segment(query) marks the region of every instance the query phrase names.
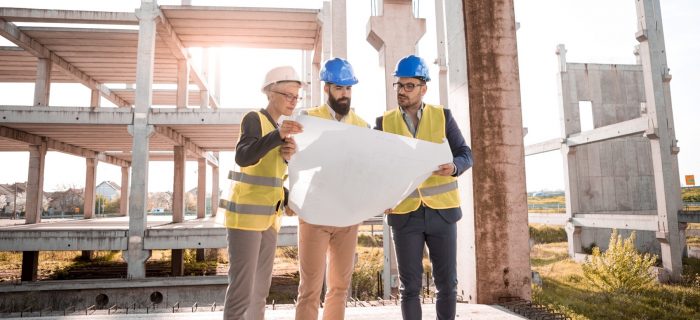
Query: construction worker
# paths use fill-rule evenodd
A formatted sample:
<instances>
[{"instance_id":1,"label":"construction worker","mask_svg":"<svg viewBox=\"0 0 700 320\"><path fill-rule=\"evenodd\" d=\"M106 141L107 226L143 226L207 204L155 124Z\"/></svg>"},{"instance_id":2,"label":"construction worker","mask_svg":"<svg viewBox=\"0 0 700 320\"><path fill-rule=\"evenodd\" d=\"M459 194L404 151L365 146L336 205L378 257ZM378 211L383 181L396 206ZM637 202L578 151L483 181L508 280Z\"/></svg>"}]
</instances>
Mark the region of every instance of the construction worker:
<instances>
[{"instance_id":1,"label":"construction worker","mask_svg":"<svg viewBox=\"0 0 700 320\"><path fill-rule=\"evenodd\" d=\"M299 99L299 92L302 82L297 72L291 66L282 66L270 70L266 75L261 90L267 97L269 105L264 109L247 113L242 120L239 140L236 147L235 161L240 167L240 172L230 172L229 178L234 181L230 198L221 200L220 205L225 211L225 223L228 232L229 274L229 283L226 293L224 312L224 318L228 320L239 319L253 320L264 319L265 306L271 283L273 264L281 214L284 209L285 191L282 183L287 171L287 162L296 151L296 145L291 135L302 132L302 126L298 122L287 120L278 125L279 116L292 114Z\"/></svg>"},{"instance_id":2,"label":"construction worker","mask_svg":"<svg viewBox=\"0 0 700 320\"><path fill-rule=\"evenodd\" d=\"M377 118L375 129L442 144L446 137L453 156L453 161L442 165L411 194L394 208L386 210L388 223L392 231L397 260L400 284L402 319L422 319L419 296L422 285L423 267L422 263L424 246L427 245L432 266L432 273L437 292L436 303L437 319L454 319L456 310L457 279L456 266L456 246L457 232L456 223L462 216L456 178L472 166L472 155L450 111L442 107L424 103L423 98L427 91L427 83L430 79L428 67L422 58L410 55L403 58L397 63L394 73L396 80L393 86L397 94L398 108L385 112L382 117Z\"/></svg>"},{"instance_id":3,"label":"construction worker","mask_svg":"<svg viewBox=\"0 0 700 320\"><path fill-rule=\"evenodd\" d=\"M299 218L298 248L300 279L296 309L296 320L318 319L318 310L320 303L320 297L324 278L327 274L327 288L323 313L323 319L330 320L344 319L345 303L354 267L354 258L357 241L358 225L339 227L310 224ZM366 128L370 126L351 109L352 86L358 83L351 65L348 61L340 58L336 58L326 61L320 73L320 79L325 82L324 91L327 97L327 103L301 112L301 113L321 118Z\"/></svg>"}]
</instances>

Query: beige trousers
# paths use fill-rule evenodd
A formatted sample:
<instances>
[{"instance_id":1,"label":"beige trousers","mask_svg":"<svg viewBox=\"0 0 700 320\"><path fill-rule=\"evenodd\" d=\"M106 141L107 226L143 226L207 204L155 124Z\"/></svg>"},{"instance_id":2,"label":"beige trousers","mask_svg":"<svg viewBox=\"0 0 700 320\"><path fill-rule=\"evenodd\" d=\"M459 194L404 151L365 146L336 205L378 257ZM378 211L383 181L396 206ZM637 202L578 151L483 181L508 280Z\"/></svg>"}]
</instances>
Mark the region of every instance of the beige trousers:
<instances>
[{"instance_id":1,"label":"beige trousers","mask_svg":"<svg viewBox=\"0 0 700 320\"><path fill-rule=\"evenodd\" d=\"M277 238L277 231L272 227L264 231L250 231L235 229L228 229L229 273L228 271L229 285L226 292L224 311L224 320L263 320L267 296L270 289Z\"/></svg>"},{"instance_id":2,"label":"beige trousers","mask_svg":"<svg viewBox=\"0 0 700 320\"><path fill-rule=\"evenodd\" d=\"M354 258L357 241L358 225L346 227L334 227L309 224L299 218L299 240L298 244L300 277L296 310L296 320L317 320L324 275L327 269L327 289L323 314L323 320L335 320L344 319L345 309L345 303L354 267ZM328 268L326 268L326 259L328 259Z\"/></svg>"}]
</instances>

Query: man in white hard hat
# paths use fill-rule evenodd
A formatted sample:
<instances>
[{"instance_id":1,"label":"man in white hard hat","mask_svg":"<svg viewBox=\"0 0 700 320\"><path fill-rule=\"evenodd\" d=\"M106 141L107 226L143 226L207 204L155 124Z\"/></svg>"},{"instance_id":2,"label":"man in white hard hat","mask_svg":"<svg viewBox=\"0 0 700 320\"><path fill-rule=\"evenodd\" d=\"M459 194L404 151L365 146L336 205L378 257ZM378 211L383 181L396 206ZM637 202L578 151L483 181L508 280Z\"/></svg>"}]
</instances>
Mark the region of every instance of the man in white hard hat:
<instances>
[{"instance_id":1,"label":"man in white hard hat","mask_svg":"<svg viewBox=\"0 0 700 320\"><path fill-rule=\"evenodd\" d=\"M278 126L278 120L283 115L290 117L300 99L299 94L302 82L297 72L291 66L282 66L270 70L266 75L261 89L268 99L267 108L247 113L242 120L240 138L236 147L235 162L241 167L239 172L230 171L229 178L233 180L230 198L221 200L220 206L225 213L225 223L228 233L229 273L229 285L226 292L224 318L228 320L264 320L265 306L271 283L272 270L281 215L285 208L285 192L283 184L287 171L287 162L296 151L296 145L291 135L302 132L302 126L297 121L285 120Z\"/></svg>"},{"instance_id":2,"label":"man in white hard hat","mask_svg":"<svg viewBox=\"0 0 700 320\"><path fill-rule=\"evenodd\" d=\"M358 225L343 227L327 226L308 223L300 218L299 223L299 241L298 245L299 257L300 282L298 290L298 300L296 308L296 320L317 319L323 280L327 270L326 278L328 286L326 294L323 315L323 320L337 320L344 319L346 298L354 267L354 258L357 241ZM334 58L325 62L320 74L320 80L325 82L324 91L327 96L327 103L301 112L309 115L361 127L369 128L368 124L351 109L352 86L358 83L351 65L346 59Z\"/></svg>"}]
</instances>

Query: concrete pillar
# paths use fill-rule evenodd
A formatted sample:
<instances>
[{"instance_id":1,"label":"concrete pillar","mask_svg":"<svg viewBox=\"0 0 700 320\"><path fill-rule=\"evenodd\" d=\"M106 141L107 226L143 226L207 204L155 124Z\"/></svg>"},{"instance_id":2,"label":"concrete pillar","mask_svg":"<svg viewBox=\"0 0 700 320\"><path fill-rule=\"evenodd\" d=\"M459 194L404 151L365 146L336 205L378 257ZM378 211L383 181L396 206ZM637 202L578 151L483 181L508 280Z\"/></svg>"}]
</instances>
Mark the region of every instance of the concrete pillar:
<instances>
[{"instance_id":1,"label":"concrete pillar","mask_svg":"<svg viewBox=\"0 0 700 320\"><path fill-rule=\"evenodd\" d=\"M320 63L313 63L312 68L312 83L311 81L312 99L313 101L312 106L320 105L322 100L323 92L320 85L320 78L319 76L321 68Z\"/></svg>"},{"instance_id":2,"label":"concrete pillar","mask_svg":"<svg viewBox=\"0 0 700 320\"><path fill-rule=\"evenodd\" d=\"M34 99L33 106L49 106L50 88L50 84L52 63L50 59L44 58L37 58L37 71L35 84Z\"/></svg>"},{"instance_id":3,"label":"concrete pillar","mask_svg":"<svg viewBox=\"0 0 700 320\"><path fill-rule=\"evenodd\" d=\"M204 82L208 83L209 75L209 49L205 48L202 51L201 75L204 80ZM204 90L200 87L200 108L205 109L209 107L209 94L208 90Z\"/></svg>"},{"instance_id":4,"label":"concrete pillar","mask_svg":"<svg viewBox=\"0 0 700 320\"><path fill-rule=\"evenodd\" d=\"M681 208L681 195L677 156L678 150L674 122L672 115L669 83L671 79L667 63L660 6L660 2L656 0L641 0L636 2L639 29L636 35L640 45L640 56L642 61L647 113L653 123L655 132L646 135L650 140L656 195L658 222L656 236L661 245L661 254L664 270L669 273L672 281L680 281L682 268L682 252L680 235L678 225L678 212Z\"/></svg>"},{"instance_id":5,"label":"concrete pillar","mask_svg":"<svg viewBox=\"0 0 700 320\"><path fill-rule=\"evenodd\" d=\"M185 204L184 197L185 175L185 150L183 146L174 146L174 165L173 188L172 211L173 212L172 221L176 223L184 221Z\"/></svg>"},{"instance_id":6,"label":"concrete pillar","mask_svg":"<svg viewBox=\"0 0 700 320\"><path fill-rule=\"evenodd\" d=\"M39 251L23 251L21 277L21 281L38 281L38 275Z\"/></svg>"},{"instance_id":7,"label":"concrete pillar","mask_svg":"<svg viewBox=\"0 0 700 320\"><path fill-rule=\"evenodd\" d=\"M206 213L206 159L202 158L198 158L198 174L197 197L197 218L200 219L204 218ZM196 249L196 261L205 261L204 249Z\"/></svg>"},{"instance_id":8,"label":"concrete pillar","mask_svg":"<svg viewBox=\"0 0 700 320\"><path fill-rule=\"evenodd\" d=\"M93 158L86 158L86 176L84 192L84 219L91 219L95 217L96 187L96 176L98 163L97 159Z\"/></svg>"},{"instance_id":9,"label":"concrete pillar","mask_svg":"<svg viewBox=\"0 0 700 320\"><path fill-rule=\"evenodd\" d=\"M446 64L448 68L447 76L450 78L444 84L448 89L448 105L466 141L471 141L471 128L469 111L467 69L467 52L465 38L465 32L462 1L445 1L444 5L446 40L449 45L446 49L449 60ZM476 303L477 292L475 235L473 179L472 170L468 170L458 178L459 188L463 218L457 222L458 233L457 238L458 247L457 258L458 294L468 303Z\"/></svg>"},{"instance_id":10,"label":"concrete pillar","mask_svg":"<svg viewBox=\"0 0 700 320\"><path fill-rule=\"evenodd\" d=\"M219 106L221 103L220 95L221 91L221 51L217 49L214 53L215 60L214 61L214 81L213 86L214 94L214 98Z\"/></svg>"},{"instance_id":11,"label":"concrete pillar","mask_svg":"<svg viewBox=\"0 0 700 320\"><path fill-rule=\"evenodd\" d=\"M212 217L216 216L219 200L219 167L212 165L212 176L211 199L211 215ZM219 152L215 152L214 155L217 160L219 159Z\"/></svg>"},{"instance_id":12,"label":"concrete pillar","mask_svg":"<svg viewBox=\"0 0 700 320\"><path fill-rule=\"evenodd\" d=\"M101 106L101 95L99 90L97 89L92 89L91 92L91 99L90 106L94 108L97 108Z\"/></svg>"},{"instance_id":13,"label":"concrete pillar","mask_svg":"<svg viewBox=\"0 0 700 320\"><path fill-rule=\"evenodd\" d=\"M185 174L185 150L183 146L174 146L174 165L172 211L172 221L176 223L184 221L185 205L184 196ZM184 275L184 256L183 249L173 249L171 257L172 257L171 264L173 276L180 276Z\"/></svg>"},{"instance_id":14,"label":"concrete pillar","mask_svg":"<svg viewBox=\"0 0 700 320\"><path fill-rule=\"evenodd\" d=\"M580 211L578 192L578 168L576 158L576 147L570 147L562 143L561 151L563 163L566 214L569 221L564 228L567 233L568 251L569 256L574 259L578 259L577 256L583 254L582 241L582 228L573 225L573 220L575 213ZM570 135L581 132L581 127L578 103L578 96L575 90L564 90L564 88L570 88L570 82L576 80L569 78L567 71L567 61L566 56L567 50L563 44L558 44L556 51L558 58L559 72L558 91L560 106L561 122L561 138L564 139Z\"/></svg>"},{"instance_id":15,"label":"concrete pillar","mask_svg":"<svg viewBox=\"0 0 700 320\"><path fill-rule=\"evenodd\" d=\"M190 75L190 68L189 61L185 59L181 60L177 60L178 71L177 82L176 105L177 108L187 108L188 104L189 96L189 92L188 87Z\"/></svg>"},{"instance_id":16,"label":"concrete pillar","mask_svg":"<svg viewBox=\"0 0 700 320\"><path fill-rule=\"evenodd\" d=\"M394 80L393 73L396 62L404 56L415 53L417 43L426 31L425 20L413 17L412 0L383 1L383 16L371 16L368 23L368 28L367 40L379 53L380 64L385 67L385 78L386 110L397 108L396 95L392 86ZM383 229L385 260L385 266L383 275L384 283L384 298L388 299L389 295L398 291L398 274L394 249L389 226L384 222ZM397 30L410 30L410 32L397 32Z\"/></svg>"},{"instance_id":17,"label":"concrete pillar","mask_svg":"<svg viewBox=\"0 0 700 320\"><path fill-rule=\"evenodd\" d=\"M42 143L41 145L32 145L28 146L30 155L29 160L28 177L27 184L25 210L25 224L32 224L41 222L41 217L43 201L43 187L45 160L47 149L46 143Z\"/></svg>"},{"instance_id":18,"label":"concrete pillar","mask_svg":"<svg viewBox=\"0 0 700 320\"><path fill-rule=\"evenodd\" d=\"M133 135L132 154L132 173L134 177L131 181L129 197L129 234L128 251L126 258L128 265L127 278L132 279L145 279L145 262L150 256L150 251L144 249L144 240L147 217L146 213L148 177L149 145L149 140L154 131L153 126L148 124L148 114L152 101L152 90L156 32L157 5L155 0L142 0L140 8L136 12L139 22L139 30L137 56L137 67L135 101L134 119L129 131Z\"/></svg>"},{"instance_id":19,"label":"concrete pillar","mask_svg":"<svg viewBox=\"0 0 700 320\"><path fill-rule=\"evenodd\" d=\"M30 145L29 150L30 154L27 185L26 191L25 214L25 224L32 224L41 222L42 205L43 195L43 184L45 161L45 157L47 150L46 144L42 142L42 145ZM23 251L21 278L22 281L37 281L39 251Z\"/></svg>"},{"instance_id":20,"label":"concrete pillar","mask_svg":"<svg viewBox=\"0 0 700 320\"><path fill-rule=\"evenodd\" d=\"M448 93L449 87L447 71L448 71L447 64L446 49L447 45L446 41L445 22L444 0L435 0L436 43L438 56L436 62L439 67L439 73L438 77L439 81L439 103L445 107L449 107Z\"/></svg>"},{"instance_id":21,"label":"concrete pillar","mask_svg":"<svg viewBox=\"0 0 700 320\"><path fill-rule=\"evenodd\" d=\"M321 62L324 62L332 57L333 28L332 13L331 3L328 1L324 1L322 6L321 13L323 23L321 33L322 31L322 57Z\"/></svg>"},{"instance_id":22,"label":"concrete pillar","mask_svg":"<svg viewBox=\"0 0 700 320\"><path fill-rule=\"evenodd\" d=\"M130 178L129 175L130 167L121 167L121 181L120 204L120 216L128 216L129 198L129 182Z\"/></svg>"},{"instance_id":23,"label":"concrete pillar","mask_svg":"<svg viewBox=\"0 0 700 320\"><path fill-rule=\"evenodd\" d=\"M347 59L347 7L346 0L332 0L331 8L332 12L332 52L331 50L332 57L337 57Z\"/></svg>"},{"instance_id":24,"label":"concrete pillar","mask_svg":"<svg viewBox=\"0 0 700 320\"><path fill-rule=\"evenodd\" d=\"M197 198L197 218L205 218L206 202L206 159L202 158L198 158L198 175Z\"/></svg>"},{"instance_id":25,"label":"concrete pillar","mask_svg":"<svg viewBox=\"0 0 700 320\"><path fill-rule=\"evenodd\" d=\"M383 16L370 16L367 31L368 29L367 40L379 53L380 65L385 66L385 77L386 109L389 110L397 107L396 96L392 85L394 81L393 72L396 64L403 56L416 53L416 45L426 30L425 19L421 19L413 17L412 0L394 0L383 2Z\"/></svg>"},{"instance_id":26,"label":"concrete pillar","mask_svg":"<svg viewBox=\"0 0 700 320\"><path fill-rule=\"evenodd\" d=\"M475 163L472 169L474 189L477 296L476 303L491 304L497 303L500 297L516 297L531 300L531 274L529 256L528 214L527 209L522 117L514 8L512 0L494 1L463 0L466 34L471 132L472 137L479 137L471 140Z\"/></svg>"}]
</instances>

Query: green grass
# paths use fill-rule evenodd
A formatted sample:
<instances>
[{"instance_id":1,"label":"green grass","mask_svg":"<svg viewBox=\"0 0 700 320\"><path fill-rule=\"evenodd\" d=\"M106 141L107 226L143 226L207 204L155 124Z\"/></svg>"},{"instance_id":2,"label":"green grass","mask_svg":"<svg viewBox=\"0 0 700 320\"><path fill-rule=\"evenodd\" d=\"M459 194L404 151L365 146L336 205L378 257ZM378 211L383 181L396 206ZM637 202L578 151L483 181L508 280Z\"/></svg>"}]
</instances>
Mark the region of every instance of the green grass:
<instances>
[{"instance_id":1,"label":"green grass","mask_svg":"<svg viewBox=\"0 0 700 320\"><path fill-rule=\"evenodd\" d=\"M584 279L581 265L574 262L567 257L566 250L566 243L537 244L531 252L531 259L533 270L539 272L543 280L543 287L533 286L533 302L545 305L574 319L700 319L700 259L684 259L684 280L682 284L670 285L655 285L650 289L634 294L617 293L613 294L605 294L589 286Z\"/></svg>"},{"instance_id":2,"label":"green grass","mask_svg":"<svg viewBox=\"0 0 700 320\"><path fill-rule=\"evenodd\" d=\"M544 225L534 224L529 225L529 230L530 238L536 243L547 243L562 242L567 240L567 236L565 231L563 227L555 227Z\"/></svg>"}]
</instances>

